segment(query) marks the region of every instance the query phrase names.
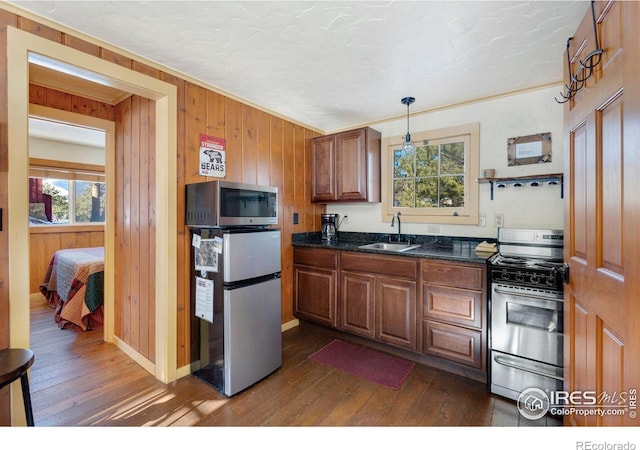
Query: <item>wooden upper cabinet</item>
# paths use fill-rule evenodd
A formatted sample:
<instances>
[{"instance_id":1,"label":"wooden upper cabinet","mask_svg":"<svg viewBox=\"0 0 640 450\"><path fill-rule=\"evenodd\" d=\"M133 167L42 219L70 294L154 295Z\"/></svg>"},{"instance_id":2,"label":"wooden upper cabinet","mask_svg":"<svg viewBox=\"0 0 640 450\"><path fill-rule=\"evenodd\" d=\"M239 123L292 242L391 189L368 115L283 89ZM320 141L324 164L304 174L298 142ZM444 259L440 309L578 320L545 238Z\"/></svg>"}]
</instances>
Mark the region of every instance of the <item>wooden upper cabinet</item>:
<instances>
[{"instance_id":1,"label":"wooden upper cabinet","mask_svg":"<svg viewBox=\"0 0 640 450\"><path fill-rule=\"evenodd\" d=\"M381 133L371 128L362 128L354 130L347 131L312 139L311 156L312 187L311 202L348 202L353 201L380 202L380 175Z\"/></svg>"}]
</instances>

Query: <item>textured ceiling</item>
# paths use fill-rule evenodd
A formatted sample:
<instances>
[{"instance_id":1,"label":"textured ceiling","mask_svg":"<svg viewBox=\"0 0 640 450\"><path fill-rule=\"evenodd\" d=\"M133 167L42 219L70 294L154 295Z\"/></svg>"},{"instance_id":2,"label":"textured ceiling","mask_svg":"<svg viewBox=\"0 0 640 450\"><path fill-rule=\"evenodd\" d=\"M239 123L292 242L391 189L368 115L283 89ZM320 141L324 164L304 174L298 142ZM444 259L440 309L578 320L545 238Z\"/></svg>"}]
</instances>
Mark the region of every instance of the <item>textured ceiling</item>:
<instances>
[{"instance_id":1,"label":"textured ceiling","mask_svg":"<svg viewBox=\"0 0 640 450\"><path fill-rule=\"evenodd\" d=\"M415 96L412 113L562 81L564 51L567 39L572 35L589 6L589 1L514 1L323 1L307 2L283 1L12 1L14 5L168 67L242 100L314 128L328 132L403 116L407 108L399 101L406 96Z\"/></svg>"}]
</instances>

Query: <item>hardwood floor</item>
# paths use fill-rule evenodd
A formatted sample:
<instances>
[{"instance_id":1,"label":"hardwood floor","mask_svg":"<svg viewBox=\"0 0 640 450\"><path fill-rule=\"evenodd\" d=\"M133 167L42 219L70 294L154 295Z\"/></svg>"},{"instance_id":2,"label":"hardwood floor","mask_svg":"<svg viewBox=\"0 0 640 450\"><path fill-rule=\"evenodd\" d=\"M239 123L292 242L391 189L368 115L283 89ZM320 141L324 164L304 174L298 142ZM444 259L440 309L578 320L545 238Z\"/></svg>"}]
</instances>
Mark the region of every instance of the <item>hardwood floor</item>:
<instances>
[{"instance_id":1,"label":"hardwood floor","mask_svg":"<svg viewBox=\"0 0 640 450\"><path fill-rule=\"evenodd\" d=\"M514 403L488 393L484 384L418 364L413 369L399 391L382 387L308 359L309 355L331 341L337 335L333 331L304 322L283 334L283 366L268 378L231 398L225 397L204 382L192 376L187 376L167 385L158 381L113 345L102 342L100 331L81 333L58 329L53 318L53 313L44 302L32 302L31 342L36 358L31 370L31 393L36 427L67 426L160 426L164 427L209 426L492 426L558 425L552 421L528 421L520 416Z\"/></svg>"}]
</instances>

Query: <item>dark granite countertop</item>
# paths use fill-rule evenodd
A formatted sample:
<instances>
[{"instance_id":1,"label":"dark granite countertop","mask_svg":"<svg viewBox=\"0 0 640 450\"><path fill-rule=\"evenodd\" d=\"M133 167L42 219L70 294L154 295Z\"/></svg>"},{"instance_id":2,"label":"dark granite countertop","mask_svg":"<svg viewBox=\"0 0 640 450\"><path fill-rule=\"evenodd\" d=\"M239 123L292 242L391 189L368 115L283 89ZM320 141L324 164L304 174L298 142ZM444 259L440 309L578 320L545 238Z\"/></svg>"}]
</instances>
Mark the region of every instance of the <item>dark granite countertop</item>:
<instances>
[{"instance_id":1,"label":"dark granite countertop","mask_svg":"<svg viewBox=\"0 0 640 450\"><path fill-rule=\"evenodd\" d=\"M478 253L474 250L478 244L484 241L494 243L497 239L436 236L422 235L403 235L403 241L409 239L412 244L422 244L419 248L401 252L376 249L363 249L359 246L379 242L389 242L389 234L373 233L339 232L336 240L331 242L322 241L321 232L297 233L292 234L292 246L297 247L308 247L361 252L419 258L428 258L477 263L484 263L493 253ZM392 234L392 242L396 240L396 236Z\"/></svg>"}]
</instances>

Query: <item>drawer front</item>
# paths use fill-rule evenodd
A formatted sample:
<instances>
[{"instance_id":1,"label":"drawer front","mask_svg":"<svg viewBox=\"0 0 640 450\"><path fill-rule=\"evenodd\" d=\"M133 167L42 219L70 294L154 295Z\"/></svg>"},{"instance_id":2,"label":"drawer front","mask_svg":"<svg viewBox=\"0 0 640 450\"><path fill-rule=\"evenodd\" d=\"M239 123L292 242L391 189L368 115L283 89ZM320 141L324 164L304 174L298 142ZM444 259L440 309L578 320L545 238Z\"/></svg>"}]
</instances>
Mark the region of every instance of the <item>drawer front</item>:
<instances>
[{"instance_id":1,"label":"drawer front","mask_svg":"<svg viewBox=\"0 0 640 450\"><path fill-rule=\"evenodd\" d=\"M421 273L422 281L429 283L438 284L468 289L482 290L485 284L486 270L485 265L471 265L455 264L439 261L422 260L421 267Z\"/></svg>"},{"instance_id":2,"label":"drawer front","mask_svg":"<svg viewBox=\"0 0 640 450\"><path fill-rule=\"evenodd\" d=\"M430 319L477 328L482 328L483 324L482 292L428 285L423 286L423 310L424 318Z\"/></svg>"},{"instance_id":3,"label":"drawer front","mask_svg":"<svg viewBox=\"0 0 640 450\"><path fill-rule=\"evenodd\" d=\"M382 274L389 276L393 276L416 280L418 268L418 263L416 259L408 257L403 257L379 256L368 253L346 252L342 252L340 264L343 270L347 270L367 273Z\"/></svg>"},{"instance_id":4,"label":"drawer front","mask_svg":"<svg viewBox=\"0 0 640 450\"><path fill-rule=\"evenodd\" d=\"M482 332L445 324L433 321L427 320L423 322L423 348L425 353L480 369L483 367L482 344Z\"/></svg>"},{"instance_id":5,"label":"drawer front","mask_svg":"<svg viewBox=\"0 0 640 450\"><path fill-rule=\"evenodd\" d=\"M293 256L294 260L294 264L299 264L313 266L331 268L333 269L337 268L338 256L337 251L324 249L304 248L294 248Z\"/></svg>"}]
</instances>

